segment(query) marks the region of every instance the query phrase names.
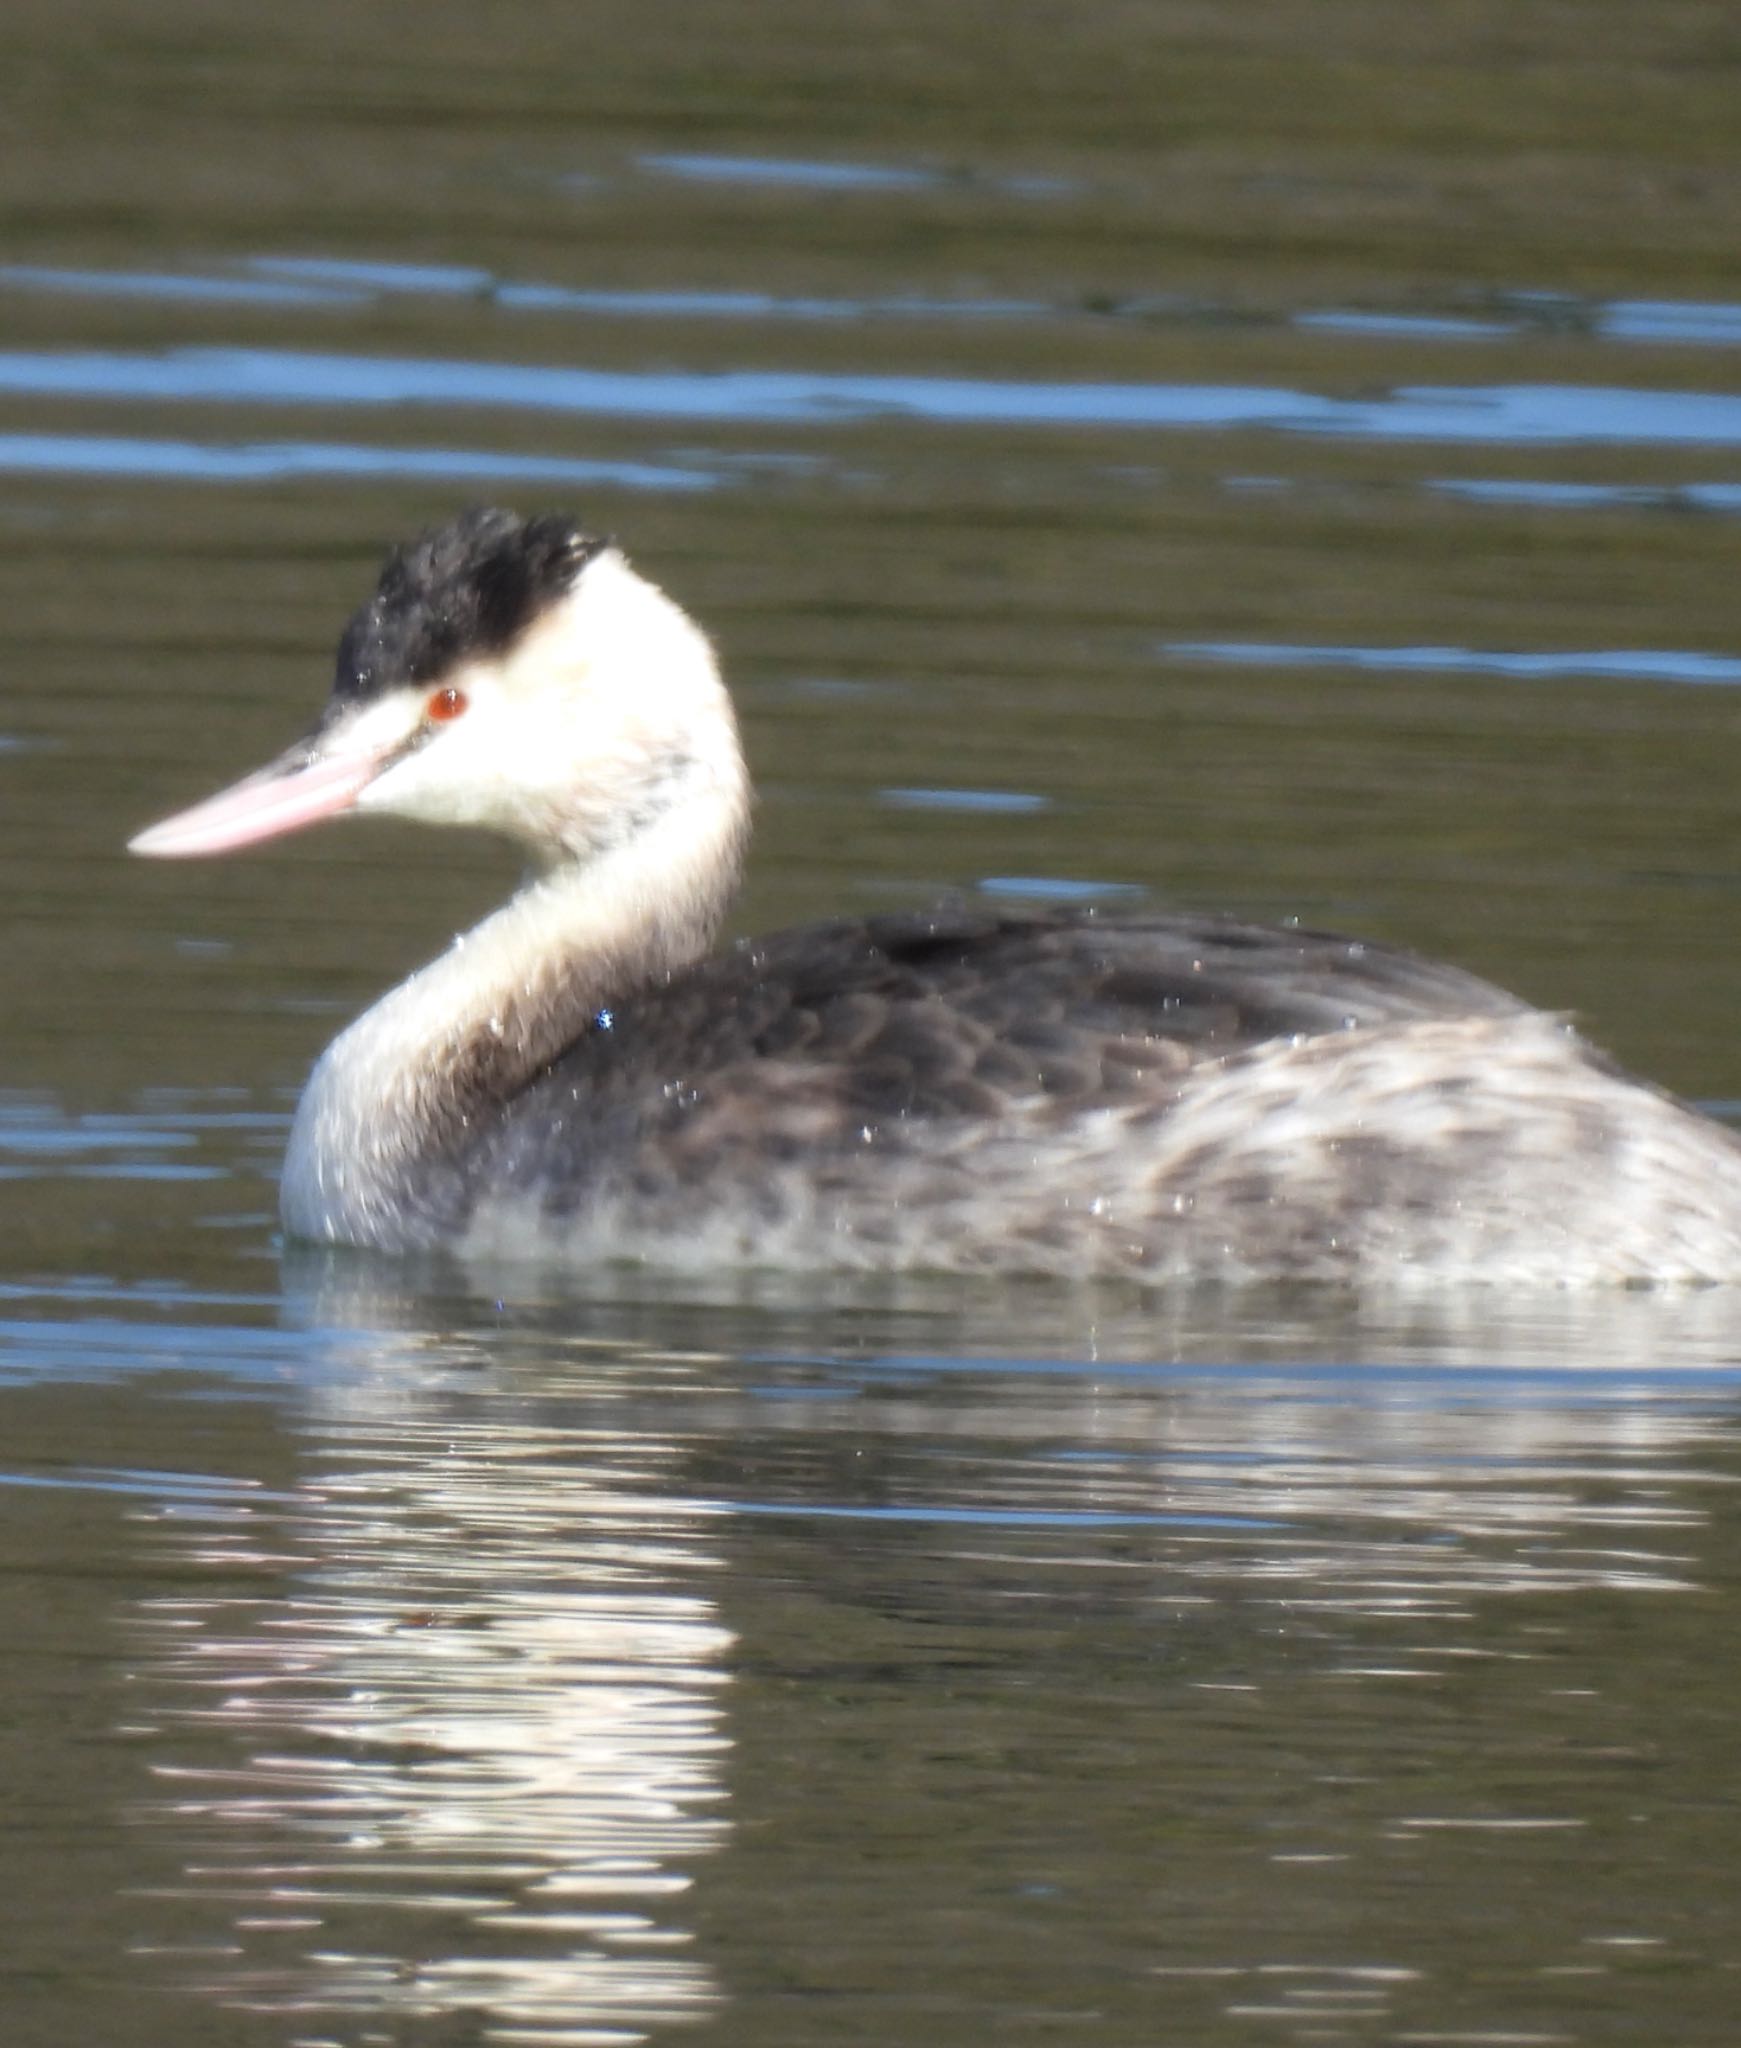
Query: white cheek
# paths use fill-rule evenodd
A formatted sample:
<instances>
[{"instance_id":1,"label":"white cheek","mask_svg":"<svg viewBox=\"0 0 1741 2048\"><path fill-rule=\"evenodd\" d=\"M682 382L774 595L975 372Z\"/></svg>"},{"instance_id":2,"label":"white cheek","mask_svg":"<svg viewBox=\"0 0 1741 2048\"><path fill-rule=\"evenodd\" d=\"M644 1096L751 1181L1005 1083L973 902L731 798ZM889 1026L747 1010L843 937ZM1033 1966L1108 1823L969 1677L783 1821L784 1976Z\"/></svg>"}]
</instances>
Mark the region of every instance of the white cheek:
<instances>
[{"instance_id":1,"label":"white cheek","mask_svg":"<svg viewBox=\"0 0 1741 2048\"><path fill-rule=\"evenodd\" d=\"M355 808L362 813L390 814L417 818L447 814L445 807L438 813L431 809L439 793L439 785L429 776L426 750L380 775L358 797Z\"/></svg>"},{"instance_id":2,"label":"white cheek","mask_svg":"<svg viewBox=\"0 0 1741 2048\"><path fill-rule=\"evenodd\" d=\"M440 731L401 762L384 772L362 794L356 807L361 811L385 813L433 822L487 821L492 811L498 776L479 748L467 744L474 735L461 730L463 719Z\"/></svg>"},{"instance_id":3,"label":"white cheek","mask_svg":"<svg viewBox=\"0 0 1741 2048\"><path fill-rule=\"evenodd\" d=\"M411 755L378 777L359 797L357 810L430 822L480 826L512 833L542 833L547 813L573 798L576 777L585 778L587 763L577 759L576 737L552 726L547 707L543 716L497 691L477 692L467 713L441 727Z\"/></svg>"},{"instance_id":4,"label":"white cheek","mask_svg":"<svg viewBox=\"0 0 1741 2048\"><path fill-rule=\"evenodd\" d=\"M333 721L318 743L332 754L363 756L389 754L405 743L423 721L423 699L405 692L395 692Z\"/></svg>"}]
</instances>

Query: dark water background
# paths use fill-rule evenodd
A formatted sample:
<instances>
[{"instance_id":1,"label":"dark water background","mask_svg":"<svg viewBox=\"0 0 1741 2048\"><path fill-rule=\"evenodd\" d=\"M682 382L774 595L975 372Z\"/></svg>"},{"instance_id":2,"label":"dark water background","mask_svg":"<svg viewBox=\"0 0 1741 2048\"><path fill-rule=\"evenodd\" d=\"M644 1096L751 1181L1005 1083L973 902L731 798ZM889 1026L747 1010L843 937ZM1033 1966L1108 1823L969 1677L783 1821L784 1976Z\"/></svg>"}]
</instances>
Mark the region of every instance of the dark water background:
<instances>
[{"instance_id":1,"label":"dark water background","mask_svg":"<svg viewBox=\"0 0 1741 2048\"><path fill-rule=\"evenodd\" d=\"M1581 1016L1630 1063L1714 1105L1741 1095L1734 1015L1736 685L1741 683L1741 17L1712 4L787 6L11 6L0 29L0 860L9 920L0 1012L0 1643L0 2038L10 2044L703 2043L1730 2043L1738 2033L1741 1310L1724 1299L1445 1297L1404 1311L1312 1295L1082 1298L1048 1288L576 1278L570 1289L280 1258L273 1188L289 1104L335 1025L489 904L512 870L490 847L358 827L202 870L125 864L127 833L278 748L319 701L335 634L389 541L478 498L581 508L711 625L737 683L763 799L745 926L975 890L1102 893L1326 922L1445 954Z\"/></svg>"}]
</instances>

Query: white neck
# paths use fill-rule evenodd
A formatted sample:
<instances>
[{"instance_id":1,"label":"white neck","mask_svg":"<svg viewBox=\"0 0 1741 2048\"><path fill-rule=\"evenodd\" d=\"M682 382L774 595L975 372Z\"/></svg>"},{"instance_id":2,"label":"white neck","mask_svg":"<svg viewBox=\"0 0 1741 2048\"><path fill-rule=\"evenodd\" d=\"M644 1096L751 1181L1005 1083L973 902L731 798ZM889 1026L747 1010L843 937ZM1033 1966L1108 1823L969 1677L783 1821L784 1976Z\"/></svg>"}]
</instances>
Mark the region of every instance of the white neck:
<instances>
[{"instance_id":1,"label":"white neck","mask_svg":"<svg viewBox=\"0 0 1741 2048\"><path fill-rule=\"evenodd\" d=\"M333 1042L316 1066L294 1119L283 1175L281 1203L286 1226L296 1236L389 1249L413 1248L429 1236L427 1198L442 1169L514 1094L590 1026L600 1010L620 1003L706 952L734 890L748 823L749 789L728 706L714 676L716 715L689 725L687 750L665 755L656 786L622 836L575 852L544 842L549 865L505 905L365 1013Z\"/></svg>"}]
</instances>

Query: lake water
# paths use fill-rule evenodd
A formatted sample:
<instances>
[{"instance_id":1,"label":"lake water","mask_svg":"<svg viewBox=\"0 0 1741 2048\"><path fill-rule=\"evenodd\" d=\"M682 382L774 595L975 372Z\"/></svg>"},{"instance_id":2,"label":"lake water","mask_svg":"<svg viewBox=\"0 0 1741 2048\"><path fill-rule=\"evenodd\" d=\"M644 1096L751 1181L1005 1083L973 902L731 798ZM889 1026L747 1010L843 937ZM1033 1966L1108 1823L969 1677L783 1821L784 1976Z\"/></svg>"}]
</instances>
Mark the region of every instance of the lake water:
<instances>
[{"instance_id":1,"label":"lake water","mask_svg":"<svg viewBox=\"0 0 1741 2048\"><path fill-rule=\"evenodd\" d=\"M300 1079L336 1025L485 908L513 874L501 850L392 827L348 828L208 868L128 864L128 833L272 753L313 716L338 630L390 542L477 500L576 507L709 623L736 683L763 802L740 929L966 892L1192 905L1343 927L1455 959L1581 1018L1629 1064L1724 1112L1741 1093L1733 1020L1741 490L1741 30L1707 6L1164 6L572 9L26 5L0 31L9 158L0 304L0 860L12 913L0 1029L0 1536L1 2038L12 2044L882 2043L1513 2044L1734 2041L1741 1837L1730 1641L1741 1633L1741 1308L1725 1297L1093 1295L1034 1285L472 1275L285 1255L274 1226L276 1165Z\"/></svg>"}]
</instances>

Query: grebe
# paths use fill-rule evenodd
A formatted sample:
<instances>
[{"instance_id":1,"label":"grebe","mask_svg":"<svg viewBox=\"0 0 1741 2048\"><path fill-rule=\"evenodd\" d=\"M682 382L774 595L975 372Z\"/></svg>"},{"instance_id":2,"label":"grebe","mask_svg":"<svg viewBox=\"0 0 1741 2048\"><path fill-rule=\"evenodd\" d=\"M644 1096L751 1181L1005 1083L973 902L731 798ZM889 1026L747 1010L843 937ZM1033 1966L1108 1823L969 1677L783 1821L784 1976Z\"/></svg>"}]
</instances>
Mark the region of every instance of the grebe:
<instances>
[{"instance_id":1,"label":"grebe","mask_svg":"<svg viewBox=\"0 0 1741 2048\"><path fill-rule=\"evenodd\" d=\"M281 1213L291 1236L393 1252L1046 1272L1070 1276L1492 1279L1560 1283L1741 1278L1741 1143L1711 1120L1619 1071L1560 1020L1454 968L1334 936L1210 917L940 909L795 929L709 951L739 875L751 797L731 707L707 639L613 547L561 519L479 509L397 551L341 638L332 696L312 734L254 776L137 836L131 849L154 857L220 853L350 810L493 828L522 844L534 871L514 898L344 1030L318 1062L296 1112L283 1173Z\"/></svg>"}]
</instances>

